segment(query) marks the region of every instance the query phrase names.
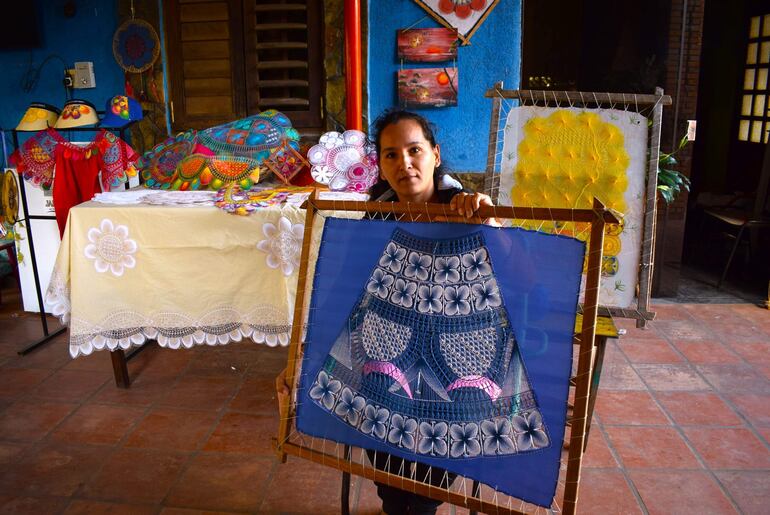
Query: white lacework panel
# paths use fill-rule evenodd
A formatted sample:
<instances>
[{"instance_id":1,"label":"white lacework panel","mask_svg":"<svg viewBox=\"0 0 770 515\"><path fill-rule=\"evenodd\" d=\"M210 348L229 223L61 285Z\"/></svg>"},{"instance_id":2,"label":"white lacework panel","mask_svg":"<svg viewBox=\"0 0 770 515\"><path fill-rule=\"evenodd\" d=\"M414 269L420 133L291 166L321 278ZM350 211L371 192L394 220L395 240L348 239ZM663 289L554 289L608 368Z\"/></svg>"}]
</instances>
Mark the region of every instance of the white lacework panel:
<instances>
[{"instance_id":1,"label":"white lacework panel","mask_svg":"<svg viewBox=\"0 0 770 515\"><path fill-rule=\"evenodd\" d=\"M454 373L461 377L476 375L484 375L495 358L497 334L495 328L486 328L481 330L466 332L441 334L439 339L441 352L447 364Z\"/></svg>"},{"instance_id":2,"label":"white lacework panel","mask_svg":"<svg viewBox=\"0 0 770 515\"><path fill-rule=\"evenodd\" d=\"M367 312L364 318L361 330L362 343L368 357L375 360L382 361L389 361L403 353L411 338L411 328L386 320L371 312Z\"/></svg>"}]
</instances>

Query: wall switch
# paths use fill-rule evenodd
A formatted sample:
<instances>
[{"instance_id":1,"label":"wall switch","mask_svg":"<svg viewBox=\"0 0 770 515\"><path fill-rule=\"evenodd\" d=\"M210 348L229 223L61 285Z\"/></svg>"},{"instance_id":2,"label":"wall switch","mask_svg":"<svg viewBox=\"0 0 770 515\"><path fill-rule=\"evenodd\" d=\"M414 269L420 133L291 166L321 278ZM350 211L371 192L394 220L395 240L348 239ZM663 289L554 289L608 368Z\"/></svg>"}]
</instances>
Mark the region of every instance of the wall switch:
<instances>
[{"instance_id":1,"label":"wall switch","mask_svg":"<svg viewBox=\"0 0 770 515\"><path fill-rule=\"evenodd\" d=\"M74 62L75 69L74 82L73 87L78 89L91 88L96 88L93 66L93 62Z\"/></svg>"}]
</instances>

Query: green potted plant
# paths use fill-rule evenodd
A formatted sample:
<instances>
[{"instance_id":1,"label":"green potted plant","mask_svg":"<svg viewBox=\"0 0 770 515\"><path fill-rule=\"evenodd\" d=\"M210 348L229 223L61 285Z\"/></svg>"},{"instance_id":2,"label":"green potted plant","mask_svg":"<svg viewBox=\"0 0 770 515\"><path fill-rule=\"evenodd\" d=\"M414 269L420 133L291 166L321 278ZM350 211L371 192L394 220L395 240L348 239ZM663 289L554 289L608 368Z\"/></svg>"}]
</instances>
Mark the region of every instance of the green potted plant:
<instances>
[{"instance_id":1,"label":"green potted plant","mask_svg":"<svg viewBox=\"0 0 770 515\"><path fill-rule=\"evenodd\" d=\"M673 151L669 153L660 152L659 156L657 176L657 189L667 205L674 201L679 194L684 190L689 192L691 183L689 178L674 168L679 163L674 156L686 146L688 142L688 138L686 134L680 141L678 147Z\"/></svg>"}]
</instances>

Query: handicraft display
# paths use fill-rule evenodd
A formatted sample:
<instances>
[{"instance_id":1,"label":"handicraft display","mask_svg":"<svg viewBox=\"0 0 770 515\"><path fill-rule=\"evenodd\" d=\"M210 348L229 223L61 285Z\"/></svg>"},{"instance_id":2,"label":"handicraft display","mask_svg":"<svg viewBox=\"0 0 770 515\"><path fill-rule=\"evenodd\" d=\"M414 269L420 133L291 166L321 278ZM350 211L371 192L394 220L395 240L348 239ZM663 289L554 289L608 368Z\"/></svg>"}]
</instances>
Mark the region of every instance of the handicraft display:
<instances>
[{"instance_id":1,"label":"handicraft display","mask_svg":"<svg viewBox=\"0 0 770 515\"><path fill-rule=\"evenodd\" d=\"M442 28L421 28L413 29L398 30L397 39L398 59L407 62L434 62L451 61L457 59L457 46L458 34L456 29Z\"/></svg>"},{"instance_id":2,"label":"handicraft display","mask_svg":"<svg viewBox=\"0 0 770 515\"><path fill-rule=\"evenodd\" d=\"M406 108L437 107L445 107L456 106L458 101L458 69L451 67L443 67L439 68L405 69L397 71L398 96L400 105Z\"/></svg>"},{"instance_id":3,"label":"handicraft display","mask_svg":"<svg viewBox=\"0 0 770 515\"><path fill-rule=\"evenodd\" d=\"M468 44L472 36L500 0L415 0L417 4L427 11L433 18L446 27L457 29L458 33L464 44Z\"/></svg>"},{"instance_id":4,"label":"handicraft display","mask_svg":"<svg viewBox=\"0 0 770 515\"><path fill-rule=\"evenodd\" d=\"M198 138L198 144L208 149L213 153L219 155L230 155L247 157L260 162L269 157L271 152L276 149L285 141L290 141L298 150L299 146L299 134L292 126L288 117L276 110L267 110L258 114L219 126L200 131Z\"/></svg>"},{"instance_id":5,"label":"handicraft display","mask_svg":"<svg viewBox=\"0 0 770 515\"><path fill-rule=\"evenodd\" d=\"M369 143L364 133L356 130L348 130L341 134L334 131L325 133L319 140L319 144L312 147L308 152L308 160L312 166L311 175L316 182L326 185L333 191L365 192L377 182L378 176L377 158L375 146Z\"/></svg>"},{"instance_id":6,"label":"handicraft display","mask_svg":"<svg viewBox=\"0 0 770 515\"><path fill-rule=\"evenodd\" d=\"M286 200L290 194L288 191L271 190L255 191L244 190L239 184L232 183L218 190L215 197L215 205L226 212L238 215L245 216L252 214L256 209L267 207L280 203Z\"/></svg>"},{"instance_id":7,"label":"handicraft display","mask_svg":"<svg viewBox=\"0 0 770 515\"><path fill-rule=\"evenodd\" d=\"M500 204L505 205L579 209L591 207L594 196L624 216L621 225L608 225L605 232L600 299L602 305L625 308L630 306L635 297L642 243L646 171L647 119L637 113L611 109L586 111L575 108L563 109L527 106L513 108L506 119L500 182ZM527 226L588 240L587 224L571 223L531 223Z\"/></svg>"},{"instance_id":8,"label":"handicraft display","mask_svg":"<svg viewBox=\"0 0 770 515\"><path fill-rule=\"evenodd\" d=\"M574 239L516 229L496 229L475 225L403 223L375 220L359 221L327 218L317 258L297 400L297 429L306 434L404 458L478 480L498 490L542 506L550 506L555 491L564 430L572 351L572 337L585 244Z\"/></svg>"},{"instance_id":9,"label":"handicraft display","mask_svg":"<svg viewBox=\"0 0 770 515\"><path fill-rule=\"evenodd\" d=\"M168 138L143 155L137 163L137 167L141 170L142 178L146 187L153 189L169 189L177 167L181 161L192 153L197 132L191 129L175 136Z\"/></svg>"}]
</instances>

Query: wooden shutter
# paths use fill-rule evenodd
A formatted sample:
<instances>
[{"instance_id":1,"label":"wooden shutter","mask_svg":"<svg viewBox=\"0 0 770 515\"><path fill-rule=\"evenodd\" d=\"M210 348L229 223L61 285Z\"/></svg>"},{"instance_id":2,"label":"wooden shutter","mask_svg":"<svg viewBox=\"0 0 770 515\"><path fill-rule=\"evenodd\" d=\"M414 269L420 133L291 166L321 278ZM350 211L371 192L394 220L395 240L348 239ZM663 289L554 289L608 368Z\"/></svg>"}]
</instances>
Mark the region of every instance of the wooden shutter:
<instances>
[{"instance_id":1,"label":"wooden shutter","mask_svg":"<svg viewBox=\"0 0 770 515\"><path fill-rule=\"evenodd\" d=\"M321 102L323 78L322 43L323 13L321 0L244 0L245 75L247 104L250 113L272 108L280 110L288 116L296 127L307 128L321 128L323 119Z\"/></svg>"},{"instance_id":2,"label":"wooden shutter","mask_svg":"<svg viewBox=\"0 0 770 515\"><path fill-rule=\"evenodd\" d=\"M169 0L165 3L170 92L174 130L211 127L271 108L285 112L297 128L321 129L323 125L322 100L324 78L322 45L323 11L321 0Z\"/></svg>"},{"instance_id":3,"label":"wooden shutter","mask_svg":"<svg viewBox=\"0 0 770 515\"><path fill-rule=\"evenodd\" d=\"M242 25L240 21L240 3L232 0L207 1L195 0L170 0L166 5L171 98L173 105L173 128L180 131L189 128L205 128L246 116L244 89L237 86L243 82Z\"/></svg>"}]
</instances>

